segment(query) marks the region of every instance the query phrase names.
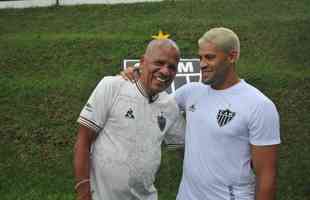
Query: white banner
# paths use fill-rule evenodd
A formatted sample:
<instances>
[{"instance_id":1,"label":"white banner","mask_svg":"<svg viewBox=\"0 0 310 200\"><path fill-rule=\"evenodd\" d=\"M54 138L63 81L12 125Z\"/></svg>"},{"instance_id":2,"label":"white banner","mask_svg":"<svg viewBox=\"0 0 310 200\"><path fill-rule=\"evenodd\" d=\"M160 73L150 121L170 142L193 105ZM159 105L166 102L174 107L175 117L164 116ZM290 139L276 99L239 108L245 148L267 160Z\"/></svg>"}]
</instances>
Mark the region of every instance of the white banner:
<instances>
[{"instance_id":1,"label":"white banner","mask_svg":"<svg viewBox=\"0 0 310 200\"><path fill-rule=\"evenodd\" d=\"M57 0L18 0L14 1L0 1L0 9L3 8L21 8L38 7L45 7L49 6L56 5Z\"/></svg>"},{"instance_id":2,"label":"white banner","mask_svg":"<svg viewBox=\"0 0 310 200\"><path fill-rule=\"evenodd\" d=\"M11 1L0 1L0 9L11 8L20 8L39 7L45 7L52 6L57 4L57 0L16 0ZM126 4L131 3L150 2L155 2L164 1L162 0L59 0L59 5L72 5L91 4L117 4L124 3Z\"/></svg>"},{"instance_id":3,"label":"white banner","mask_svg":"<svg viewBox=\"0 0 310 200\"><path fill-rule=\"evenodd\" d=\"M86 4L110 4L131 3L148 2L154 2L163 1L161 0L59 0L59 4L62 5L69 5Z\"/></svg>"}]
</instances>

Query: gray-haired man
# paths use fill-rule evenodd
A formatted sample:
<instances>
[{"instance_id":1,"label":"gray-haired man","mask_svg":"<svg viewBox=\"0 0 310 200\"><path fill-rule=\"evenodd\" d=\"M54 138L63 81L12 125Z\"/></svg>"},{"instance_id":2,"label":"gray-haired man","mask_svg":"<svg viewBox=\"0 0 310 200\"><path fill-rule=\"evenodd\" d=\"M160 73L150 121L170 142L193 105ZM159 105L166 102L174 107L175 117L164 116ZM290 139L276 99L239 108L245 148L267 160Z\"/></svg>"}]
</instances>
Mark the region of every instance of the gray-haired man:
<instances>
[{"instance_id":1,"label":"gray-haired man","mask_svg":"<svg viewBox=\"0 0 310 200\"><path fill-rule=\"evenodd\" d=\"M184 124L175 100L164 91L171 83L175 77L180 54L179 50L175 42L169 39L151 40L140 61L141 71L140 79L134 84L119 77L105 77L96 87L82 111L78 119L80 125L75 146L74 162L76 182L77 200L157 200L157 191L153 184L156 172L160 164L161 146L163 139L172 144L182 143L184 135Z\"/></svg>"}]
</instances>

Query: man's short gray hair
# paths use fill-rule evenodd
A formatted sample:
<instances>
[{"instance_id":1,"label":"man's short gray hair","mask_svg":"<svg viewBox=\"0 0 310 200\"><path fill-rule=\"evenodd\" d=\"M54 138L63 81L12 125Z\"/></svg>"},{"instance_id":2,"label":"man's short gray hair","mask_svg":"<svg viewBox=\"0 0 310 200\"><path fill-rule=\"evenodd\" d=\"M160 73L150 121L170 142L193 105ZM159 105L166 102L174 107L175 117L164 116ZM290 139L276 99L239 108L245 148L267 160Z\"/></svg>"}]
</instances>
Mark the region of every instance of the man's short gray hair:
<instances>
[{"instance_id":1,"label":"man's short gray hair","mask_svg":"<svg viewBox=\"0 0 310 200\"><path fill-rule=\"evenodd\" d=\"M210 42L216 45L218 48L226 53L228 53L232 50L235 50L237 53L237 59L235 60L238 60L240 55L240 42L238 37L236 33L235 33L231 30L227 28L221 27L216 27L218 28L213 28L206 32L198 41L198 44L200 47L203 43Z\"/></svg>"},{"instance_id":2,"label":"man's short gray hair","mask_svg":"<svg viewBox=\"0 0 310 200\"><path fill-rule=\"evenodd\" d=\"M174 41L170 39L153 39L148 45L145 52L145 55L151 55L154 49L161 48L170 48L175 49L178 55L178 60L180 56L180 50L178 46L175 41Z\"/></svg>"}]
</instances>

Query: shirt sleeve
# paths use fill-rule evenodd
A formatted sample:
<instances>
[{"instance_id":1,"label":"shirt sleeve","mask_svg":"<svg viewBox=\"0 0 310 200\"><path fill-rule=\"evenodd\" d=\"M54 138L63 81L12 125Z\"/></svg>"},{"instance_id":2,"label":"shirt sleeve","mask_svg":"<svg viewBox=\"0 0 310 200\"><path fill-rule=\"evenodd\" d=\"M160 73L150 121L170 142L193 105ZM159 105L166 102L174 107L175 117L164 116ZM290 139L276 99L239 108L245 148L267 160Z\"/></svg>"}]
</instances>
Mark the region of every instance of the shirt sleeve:
<instances>
[{"instance_id":1,"label":"shirt sleeve","mask_svg":"<svg viewBox=\"0 0 310 200\"><path fill-rule=\"evenodd\" d=\"M175 121L169 129L168 129L164 139L164 143L167 144L168 148L171 149L175 149L179 148L184 147L185 136L186 122L183 113L179 112Z\"/></svg>"},{"instance_id":2,"label":"shirt sleeve","mask_svg":"<svg viewBox=\"0 0 310 200\"><path fill-rule=\"evenodd\" d=\"M113 96L112 79L112 77L104 77L98 84L92 93L86 104L82 110L78 119L77 118L77 122L91 129L97 133L102 129L105 123L110 109L111 109Z\"/></svg>"},{"instance_id":3,"label":"shirt sleeve","mask_svg":"<svg viewBox=\"0 0 310 200\"><path fill-rule=\"evenodd\" d=\"M178 106L181 110L185 111L186 107L186 99L187 93L186 95L187 91L188 85L184 85L182 86L175 91L172 95L174 96L175 100L176 101Z\"/></svg>"},{"instance_id":4,"label":"shirt sleeve","mask_svg":"<svg viewBox=\"0 0 310 200\"><path fill-rule=\"evenodd\" d=\"M265 100L258 105L251 116L249 127L250 139L250 143L254 145L272 145L281 143L280 136L279 114L274 104L269 100Z\"/></svg>"}]
</instances>

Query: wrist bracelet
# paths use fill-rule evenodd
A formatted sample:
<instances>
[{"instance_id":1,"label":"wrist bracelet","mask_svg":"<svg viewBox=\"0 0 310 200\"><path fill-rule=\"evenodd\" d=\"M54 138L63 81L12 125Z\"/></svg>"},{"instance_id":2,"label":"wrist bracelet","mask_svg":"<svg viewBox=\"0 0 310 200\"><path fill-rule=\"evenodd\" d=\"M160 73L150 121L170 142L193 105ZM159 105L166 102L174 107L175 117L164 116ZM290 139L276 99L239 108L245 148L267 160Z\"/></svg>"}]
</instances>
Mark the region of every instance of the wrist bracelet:
<instances>
[{"instance_id":1,"label":"wrist bracelet","mask_svg":"<svg viewBox=\"0 0 310 200\"><path fill-rule=\"evenodd\" d=\"M77 190L79 186L90 181L90 179L84 179L82 180L77 183L76 184L74 188L76 190Z\"/></svg>"}]
</instances>

